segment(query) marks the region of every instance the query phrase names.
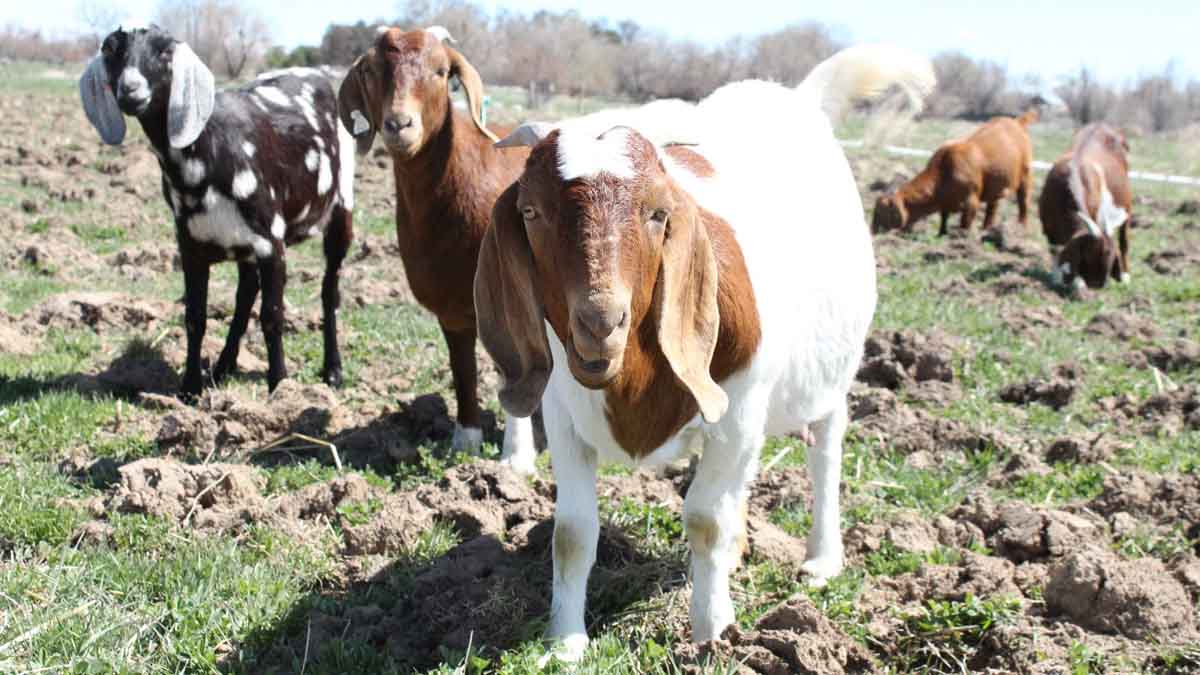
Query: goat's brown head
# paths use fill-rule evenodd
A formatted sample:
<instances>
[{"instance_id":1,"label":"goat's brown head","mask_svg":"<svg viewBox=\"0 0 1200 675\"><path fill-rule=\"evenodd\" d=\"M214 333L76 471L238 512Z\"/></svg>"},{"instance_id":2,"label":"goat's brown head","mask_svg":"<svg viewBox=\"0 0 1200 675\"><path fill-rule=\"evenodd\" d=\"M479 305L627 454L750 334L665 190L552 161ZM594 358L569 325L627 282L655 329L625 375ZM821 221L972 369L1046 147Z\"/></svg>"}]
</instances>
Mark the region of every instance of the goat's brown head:
<instances>
[{"instance_id":1,"label":"goat's brown head","mask_svg":"<svg viewBox=\"0 0 1200 675\"><path fill-rule=\"evenodd\" d=\"M1059 254L1056 263L1056 274L1069 289L1078 284L1080 280L1090 288L1095 289L1104 288L1112 271L1116 268L1118 250L1113 239L1104 233L1097 233L1089 230L1078 234L1067 243Z\"/></svg>"},{"instance_id":2,"label":"goat's brown head","mask_svg":"<svg viewBox=\"0 0 1200 675\"><path fill-rule=\"evenodd\" d=\"M577 131L551 131L543 138L524 139L535 144L520 180L498 198L480 256L474 288L480 337L506 378L500 401L515 415L529 414L537 406L553 365L545 329L547 321L564 348L571 375L585 387L601 390L623 374L628 345L657 343L672 371L696 400L705 419L711 422L723 416L729 400L708 373L719 331L717 261L696 203L666 172L656 147L638 132L618 126L598 136ZM529 127L522 127L510 139L529 135Z\"/></svg>"},{"instance_id":3,"label":"goat's brown head","mask_svg":"<svg viewBox=\"0 0 1200 675\"><path fill-rule=\"evenodd\" d=\"M897 230L904 228L908 215L902 198L896 194L892 193L879 197L876 202L873 213L872 224L872 232L876 234Z\"/></svg>"},{"instance_id":4,"label":"goat's brown head","mask_svg":"<svg viewBox=\"0 0 1200 675\"><path fill-rule=\"evenodd\" d=\"M494 140L482 122L482 81L477 71L459 52L443 43L452 39L443 27L405 32L398 28L381 28L374 46L356 60L339 89L339 112L346 127L356 139L359 153L365 153L370 147L376 133L380 134L389 151L400 160L415 157L441 130L450 113L451 79L457 78L464 89L475 124L480 131Z\"/></svg>"}]
</instances>

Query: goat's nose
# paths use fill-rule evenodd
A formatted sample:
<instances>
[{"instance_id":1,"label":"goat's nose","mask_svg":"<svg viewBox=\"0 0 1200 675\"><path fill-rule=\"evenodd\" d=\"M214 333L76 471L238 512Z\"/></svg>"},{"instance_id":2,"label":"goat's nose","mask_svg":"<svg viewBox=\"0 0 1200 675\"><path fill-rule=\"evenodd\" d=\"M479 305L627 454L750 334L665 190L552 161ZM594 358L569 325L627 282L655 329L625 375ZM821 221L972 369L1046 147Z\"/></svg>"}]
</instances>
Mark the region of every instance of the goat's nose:
<instances>
[{"instance_id":1,"label":"goat's nose","mask_svg":"<svg viewBox=\"0 0 1200 675\"><path fill-rule=\"evenodd\" d=\"M414 120L412 116L408 114L398 114L400 115L390 116L384 120L384 130L388 133L393 134L397 134L413 125Z\"/></svg>"},{"instance_id":2,"label":"goat's nose","mask_svg":"<svg viewBox=\"0 0 1200 675\"><path fill-rule=\"evenodd\" d=\"M593 306L583 306L576 311L576 319L577 327L583 332L585 336L597 342L603 342L619 328L623 328L628 322L628 309L618 306L601 307Z\"/></svg>"}]
</instances>

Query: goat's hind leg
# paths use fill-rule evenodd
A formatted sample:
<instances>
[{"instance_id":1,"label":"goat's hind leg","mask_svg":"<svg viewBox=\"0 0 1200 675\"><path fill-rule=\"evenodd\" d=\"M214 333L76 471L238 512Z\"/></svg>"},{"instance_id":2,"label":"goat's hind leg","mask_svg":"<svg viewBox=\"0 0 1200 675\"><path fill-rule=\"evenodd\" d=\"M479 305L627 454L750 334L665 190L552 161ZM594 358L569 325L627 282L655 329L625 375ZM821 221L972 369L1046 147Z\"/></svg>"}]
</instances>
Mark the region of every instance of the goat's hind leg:
<instances>
[{"instance_id":1,"label":"goat's hind leg","mask_svg":"<svg viewBox=\"0 0 1200 675\"><path fill-rule=\"evenodd\" d=\"M813 489L813 525L808 537L806 560L801 568L811 576L810 584L821 587L831 578L841 573L843 566L843 546L840 528L839 490L843 449L842 444L844 435L848 425L848 416L845 404L840 402L837 408L814 425L816 443L808 448L807 455L808 472Z\"/></svg>"},{"instance_id":2,"label":"goat's hind leg","mask_svg":"<svg viewBox=\"0 0 1200 675\"><path fill-rule=\"evenodd\" d=\"M326 267L322 285L322 300L323 312L322 325L324 341L324 362L321 374L323 381L334 387L340 387L343 381L341 360L337 329L337 313L340 306L340 294L339 283L341 266L352 242L352 213L339 205L334 210L324 236L324 251L326 262Z\"/></svg>"},{"instance_id":3,"label":"goat's hind leg","mask_svg":"<svg viewBox=\"0 0 1200 675\"><path fill-rule=\"evenodd\" d=\"M259 259L258 263L262 295L260 310L260 321L264 335L268 354L268 381L269 391L273 392L281 381L287 377L287 371L283 348L284 308L284 292L286 281L286 265L283 255L282 247L278 247L271 256Z\"/></svg>"},{"instance_id":4,"label":"goat's hind leg","mask_svg":"<svg viewBox=\"0 0 1200 675\"><path fill-rule=\"evenodd\" d=\"M207 295L209 279L209 265L205 262L199 262L185 256L182 261L185 289L185 326L187 338L187 352L184 376L181 387L181 397L186 401L193 402L200 393L204 385L202 369L202 347L207 323Z\"/></svg>"}]
</instances>

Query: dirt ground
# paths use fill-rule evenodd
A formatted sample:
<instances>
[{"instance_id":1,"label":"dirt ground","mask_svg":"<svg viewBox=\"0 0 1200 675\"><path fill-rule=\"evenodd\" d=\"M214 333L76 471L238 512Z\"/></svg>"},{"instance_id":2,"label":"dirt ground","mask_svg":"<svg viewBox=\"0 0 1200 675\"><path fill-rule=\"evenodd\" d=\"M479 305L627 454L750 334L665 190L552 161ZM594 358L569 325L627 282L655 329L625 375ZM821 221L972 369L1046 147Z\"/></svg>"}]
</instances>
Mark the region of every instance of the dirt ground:
<instances>
[{"instance_id":1,"label":"dirt ground","mask_svg":"<svg viewBox=\"0 0 1200 675\"><path fill-rule=\"evenodd\" d=\"M688 643L686 560L678 535L667 549L651 550L639 530L609 517L603 525L589 617L600 631L620 628L637 601L652 597L657 633L668 646L660 658L680 672L703 672L714 657L742 673L978 672L1077 673L1081 649L1150 672L1196 672L1198 660L1163 660L1163 652L1196 644L1200 573L1200 477L1191 471L1119 461L1145 444L1200 431L1200 349L1195 332L1164 327L1144 303L1165 301L1161 295L1099 301L1100 291L1069 299L1049 281L1045 241L1015 225L1010 205L996 232L878 239L880 278L897 280L916 267L968 265L969 273L925 277L918 291L989 313L981 331L1004 331L1018 347L1006 354L951 326L885 317L869 337L851 401L854 442L885 446L901 472L933 472L952 466L981 466L958 499L936 514L887 496L891 478L878 478L870 505L888 507L883 518L847 518L845 597L796 591L805 543L781 525L779 510L807 504L811 493L800 458L765 473L753 488L738 605L766 605L714 644ZM66 501L85 515L69 545L100 550L121 546L111 522L114 514L145 514L206 537L239 539L256 526L274 528L301 542L333 535L335 567L291 614L223 649L218 667L239 672L296 672L312 645L334 640L366 645L402 668L435 669L451 655L482 646L493 654L529 642L549 610L554 486L548 469L526 481L489 459L444 465L423 475L420 466L444 455L455 412L441 340L428 321L372 342L376 309L417 317L390 234L392 201L387 159L375 153L360 161L357 240L341 281L346 305L367 318L344 329L351 384L337 392L315 381L319 359L318 244L297 249L289 289L288 362L294 377L266 395L265 352L254 318L234 384L210 390L192 407L175 399L184 356L178 264L155 162L139 133L122 148L101 148L72 101L33 94L0 96L0 266L12 293L0 308L0 342L9 355L34 359L68 336L84 339L89 367L36 381L36 388L122 401L118 416L96 431L98 439L143 439L154 451L137 459L97 454L92 446L63 447L55 459L60 475L91 490ZM1140 202L1134 241L1166 241L1134 250L1137 276L1196 279L1200 234L1184 199ZM1121 372L1156 378L1159 387L1101 387L1091 378L1096 354L1045 359L1037 371L1015 366L1051 332L1119 346ZM690 471L681 464L662 472L613 473L600 481L605 500L679 511ZM270 449L268 444L294 432L332 443L345 472L288 491L268 488L277 468L308 459L331 466L330 448L297 438ZM853 163L867 207L895 175L913 175L914 165L856 155ZM214 277L205 354L215 362L232 309L233 276ZM1095 476L1090 495L1070 499L1018 492L1040 479L1080 472ZM451 528L456 543L430 558L412 554L435 525ZM1133 540L1182 542L1163 554L1126 556L1121 545ZM496 373L481 351L481 396L495 409ZM753 590L764 568L788 578L787 592ZM968 617L992 612L1003 619L982 628L957 615L935 622L946 606ZM883 559L918 562L892 574L863 573ZM1037 420L1060 413L1072 417L1059 435ZM35 136L22 109L45 105ZM844 494L850 513L867 502L858 490ZM985 399L984 415L944 414L967 407ZM501 421L488 417L488 441L499 443ZM0 387L30 386L17 375L3 375ZM1196 315L1196 293L1175 300ZM1005 374L987 378L967 369L986 367ZM629 597L611 597L610 586L624 586Z\"/></svg>"}]
</instances>

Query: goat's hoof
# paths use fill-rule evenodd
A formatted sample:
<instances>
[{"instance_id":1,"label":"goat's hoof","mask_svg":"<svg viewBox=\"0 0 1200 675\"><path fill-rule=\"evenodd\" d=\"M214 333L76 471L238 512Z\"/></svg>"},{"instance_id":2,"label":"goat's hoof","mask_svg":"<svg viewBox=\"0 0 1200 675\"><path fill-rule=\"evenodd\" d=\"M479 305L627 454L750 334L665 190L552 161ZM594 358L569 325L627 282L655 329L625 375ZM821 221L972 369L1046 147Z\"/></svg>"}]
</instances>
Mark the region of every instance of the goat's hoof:
<instances>
[{"instance_id":1,"label":"goat's hoof","mask_svg":"<svg viewBox=\"0 0 1200 675\"><path fill-rule=\"evenodd\" d=\"M588 638L586 634L572 634L555 641L550 651L538 659L537 665L538 669L546 669L552 661L556 660L563 663L579 663L585 655L588 643Z\"/></svg>"},{"instance_id":2,"label":"goat's hoof","mask_svg":"<svg viewBox=\"0 0 1200 675\"><path fill-rule=\"evenodd\" d=\"M536 453L529 453L519 452L506 457L502 457L499 461L500 464L508 467L520 476L530 476L536 474L537 470L536 463Z\"/></svg>"},{"instance_id":3,"label":"goat's hoof","mask_svg":"<svg viewBox=\"0 0 1200 675\"><path fill-rule=\"evenodd\" d=\"M843 561L841 556L827 556L806 560L800 568L809 576L808 582L811 587L818 588L824 587L830 579L840 574L843 568Z\"/></svg>"},{"instance_id":4,"label":"goat's hoof","mask_svg":"<svg viewBox=\"0 0 1200 675\"><path fill-rule=\"evenodd\" d=\"M322 371L321 376L323 381L329 386L333 388L341 388L344 382L343 377L342 370L339 366L335 368L327 368Z\"/></svg>"},{"instance_id":5,"label":"goat's hoof","mask_svg":"<svg viewBox=\"0 0 1200 675\"><path fill-rule=\"evenodd\" d=\"M477 452L481 445L483 440L482 429L475 427L464 427L456 423L451 443L452 450L456 452L464 452L473 453Z\"/></svg>"},{"instance_id":6,"label":"goat's hoof","mask_svg":"<svg viewBox=\"0 0 1200 675\"><path fill-rule=\"evenodd\" d=\"M1119 283L1126 284L1130 283L1132 279L1131 273L1127 272L1119 275L1118 278Z\"/></svg>"}]
</instances>

